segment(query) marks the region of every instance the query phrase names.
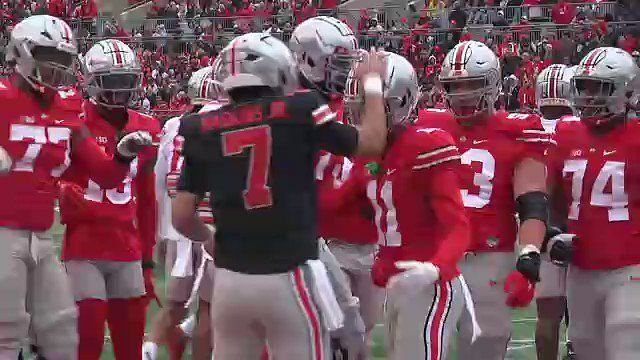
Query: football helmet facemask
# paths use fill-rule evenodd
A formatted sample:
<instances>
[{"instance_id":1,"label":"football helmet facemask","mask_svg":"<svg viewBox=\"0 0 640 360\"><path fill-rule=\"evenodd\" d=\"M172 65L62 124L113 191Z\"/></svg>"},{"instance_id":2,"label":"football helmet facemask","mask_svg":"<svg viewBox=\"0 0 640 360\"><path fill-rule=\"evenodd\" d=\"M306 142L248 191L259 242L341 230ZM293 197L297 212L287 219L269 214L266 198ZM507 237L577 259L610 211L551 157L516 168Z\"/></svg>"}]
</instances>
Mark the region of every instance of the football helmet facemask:
<instances>
[{"instance_id":1,"label":"football helmet facemask","mask_svg":"<svg viewBox=\"0 0 640 360\"><path fill-rule=\"evenodd\" d=\"M70 27L63 20L47 15L35 15L27 18L18 23L11 32L7 53L7 61L15 63L15 71L36 91L43 93L48 89L56 91L76 84L76 69L77 46Z\"/></svg>"},{"instance_id":2,"label":"football helmet facemask","mask_svg":"<svg viewBox=\"0 0 640 360\"><path fill-rule=\"evenodd\" d=\"M571 81L572 99L573 105L582 121L589 125L598 126L608 123L611 119L626 115L629 96L634 92L631 86L632 82L640 72L631 55L622 49L611 47L602 47L593 50L585 56L577 67L575 74Z\"/></svg>"},{"instance_id":3,"label":"football helmet facemask","mask_svg":"<svg viewBox=\"0 0 640 360\"><path fill-rule=\"evenodd\" d=\"M83 68L84 85L89 96L99 104L108 108L126 108L141 90L142 69L132 49L121 41L114 39L107 39L99 42L90 48L84 57Z\"/></svg>"},{"instance_id":4,"label":"football helmet facemask","mask_svg":"<svg viewBox=\"0 0 640 360\"><path fill-rule=\"evenodd\" d=\"M383 80L383 92L387 117L387 123L389 127L396 125L403 125L415 119L415 110L420 97L420 91L417 79L417 75L414 68L408 60L402 56L394 53L387 53L385 77ZM350 123L357 124L360 122L359 115L364 105L364 93L360 82L354 75L353 69L348 76L344 93L345 113L346 118Z\"/></svg>"},{"instance_id":5,"label":"football helmet facemask","mask_svg":"<svg viewBox=\"0 0 640 360\"><path fill-rule=\"evenodd\" d=\"M324 16L318 16L306 20L296 27L291 36L289 46L294 55L300 71L303 77L318 88L322 93L343 93L346 80L353 63L359 56L357 39L351 29L344 23L336 18Z\"/></svg>"},{"instance_id":6,"label":"football helmet facemask","mask_svg":"<svg viewBox=\"0 0 640 360\"><path fill-rule=\"evenodd\" d=\"M555 120L564 115L568 115L572 114L571 101L570 103L571 93L571 80L575 69L562 64L554 64L541 71L537 78L536 85L536 96L538 109L545 119Z\"/></svg>"},{"instance_id":7,"label":"football helmet facemask","mask_svg":"<svg viewBox=\"0 0 640 360\"><path fill-rule=\"evenodd\" d=\"M439 83L442 88L447 106L459 120L468 120L484 114L492 114L495 110L495 104L501 89L500 81L501 77L500 64L496 55L485 44L475 41L465 41L455 46L445 57L439 77Z\"/></svg>"}]
</instances>

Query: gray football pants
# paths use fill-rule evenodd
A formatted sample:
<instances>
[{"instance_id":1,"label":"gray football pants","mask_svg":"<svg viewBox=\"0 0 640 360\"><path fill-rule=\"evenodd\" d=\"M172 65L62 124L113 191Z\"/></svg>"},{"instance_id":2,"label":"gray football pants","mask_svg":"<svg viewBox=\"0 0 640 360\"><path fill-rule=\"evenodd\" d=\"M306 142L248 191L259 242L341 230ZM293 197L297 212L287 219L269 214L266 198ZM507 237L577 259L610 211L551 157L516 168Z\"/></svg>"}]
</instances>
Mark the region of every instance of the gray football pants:
<instances>
[{"instance_id":1,"label":"gray football pants","mask_svg":"<svg viewBox=\"0 0 640 360\"><path fill-rule=\"evenodd\" d=\"M568 333L570 339L579 360L625 360L640 359L640 264L612 270L584 270L570 265L567 277L567 299L570 319Z\"/></svg>"},{"instance_id":2,"label":"gray football pants","mask_svg":"<svg viewBox=\"0 0 640 360\"><path fill-rule=\"evenodd\" d=\"M77 330L77 312L68 279L54 251L50 235L45 233L34 233L29 231L0 228L0 360L16 360L18 350L31 331L43 356L50 360L73 360L77 358L78 335Z\"/></svg>"},{"instance_id":3,"label":"gray football pants","mask_svg":"<svg viewBox=\"0 0 640 360\"><path fill-rule=\"evenodd\" d=\"M312 360L329 359L329 338L314 293L314 285L308 266L301 266L287 273L267 274L246 274L235 272L222 268L217 268L211 305L211 312L215 345L214 356L216 360L252 360L259 359L266 341L272 358L280 360Z\"/></svg>"}]
</instances>

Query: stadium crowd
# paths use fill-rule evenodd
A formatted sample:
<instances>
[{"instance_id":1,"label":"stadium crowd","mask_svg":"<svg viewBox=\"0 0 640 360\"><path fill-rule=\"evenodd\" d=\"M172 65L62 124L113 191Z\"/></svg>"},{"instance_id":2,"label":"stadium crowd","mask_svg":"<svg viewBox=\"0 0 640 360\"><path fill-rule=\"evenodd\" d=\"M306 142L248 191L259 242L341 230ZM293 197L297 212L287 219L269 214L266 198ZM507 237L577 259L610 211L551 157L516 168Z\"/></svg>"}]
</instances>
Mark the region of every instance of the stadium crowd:
<instances>
[{"instance_id":1,"label":"stadium crowd","mask_svg":"<svg viewBox=\"0 0 640 360\"><path fill-rule=\"evenodd\" d=\"M503 64L504 106L508 109L531 110L534 104L533 78L551 63L575 64L592 49L602 46L618 46L640 59L640 2L627 0L612 2L589 0L570 1L562 0L511 0L507 1L481 0L425 0L425 7L418 11L414 1L405 9L394 8L347 10L337 10L338 0L154 0L147 17L140 25L127 27L116 19L99 17L95 0L70 1L66 0L8 0L0 3L0 63L4 64L4 49L14 23L31 14L48 14L69 20L78 38L80 49L86 51L94 41L104 38L118 38L134 48L143 65L145 93L136 106L164 119L181 112L186 104L185 85L191 74L198 69L211 64L219 50L234 37L244 33L261 30L276 35L287 42L295 25L315 15L336 15L355 31L362 47L379 46L407 57L416 68L425 96L423 100L426 105L437 106L439 97L435 82L445 54L459 42L472 39L484 42L499 55ZM139 1L130 0L131 7L135 7Z\"/></svg>"}]
</instances>

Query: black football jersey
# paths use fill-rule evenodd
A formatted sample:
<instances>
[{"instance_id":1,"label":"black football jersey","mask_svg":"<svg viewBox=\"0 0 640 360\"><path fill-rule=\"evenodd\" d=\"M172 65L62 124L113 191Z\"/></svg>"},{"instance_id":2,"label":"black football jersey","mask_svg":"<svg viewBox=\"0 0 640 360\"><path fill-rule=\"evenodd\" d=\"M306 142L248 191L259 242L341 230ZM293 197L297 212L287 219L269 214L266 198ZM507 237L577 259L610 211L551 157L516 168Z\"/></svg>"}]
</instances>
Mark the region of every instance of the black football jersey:
<instances>
[{"instance_id":1,"label":"black football jersey","mask_svg":"<svg viewBox=\"0 0 640 360\"><path fill-rule=\"evenodd\" d=\"M316 195L314 176L314 154L319 148L341 155L350 155L356 150L358 138L356 128L335 122L335 115L316 92L306 91L287 96L266 98L247 103L228 105L211 112L182 118L179 133L185 138L184 147L185 161L179 189L197 194L211 193L211 203L216 225L216 243L215 260L216 266L239 272L263 274L289 271L307 260L317 258Z\"/></svg>"}]
</instances>

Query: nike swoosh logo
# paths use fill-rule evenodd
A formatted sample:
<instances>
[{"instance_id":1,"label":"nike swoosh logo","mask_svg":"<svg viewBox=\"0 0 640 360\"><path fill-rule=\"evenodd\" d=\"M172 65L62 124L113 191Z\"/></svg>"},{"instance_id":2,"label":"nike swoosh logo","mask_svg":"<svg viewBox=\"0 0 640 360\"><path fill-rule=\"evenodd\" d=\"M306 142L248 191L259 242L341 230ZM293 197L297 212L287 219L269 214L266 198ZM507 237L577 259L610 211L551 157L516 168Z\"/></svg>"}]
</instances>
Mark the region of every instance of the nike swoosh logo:
<instances>
[{"instance_id":1,"label":"nike swoosh logo","mask_svg":"<svg viewBox=\"0 0 640 360\"><path fill-rule=\"evenodd\" d=\"M473 143L475 145L483 143L489 141L487 140L474 140Z\"/></svg>"},{"instance_id":2,"label":"nike swoosh logo","mask_svg":"<svg viewBox=\"0 0 640 360\"><path fill-rule=\"evenodd\" d=\"M63 120L54 120L54 123L57 124L61 124L65 121Z\"/></svg>"},{"instance_id":3,"label":"nike swoosh logo","mask_svg":"<svg viewBox=\"0 0 640 360\"><path fill-rule=\"evenodd\" d=\"M391 170L387 170L386 174L389 175L393 174L396 170L397 169L393 169Z\"/></svg>"},{"instance_id":4,"label":"nike swoosh logo","mask_svg":"<svg viewBox=\"0 0 640 360\"><path fill-rule=\"evenodd\" d=\"M614 151L605 151L604 150L603 155L606 156L613 154L617 152L617 150L612 150Z\"/></svg>"}]
</instances>

